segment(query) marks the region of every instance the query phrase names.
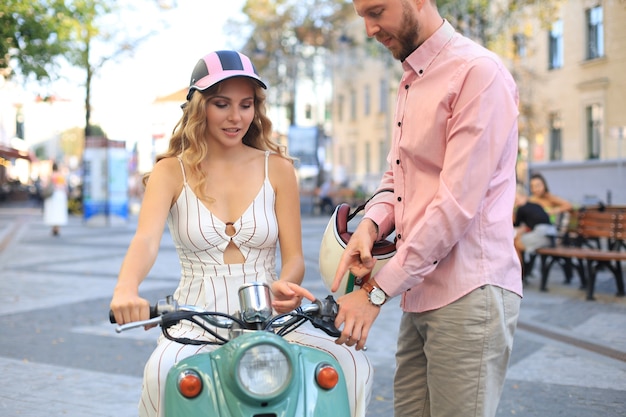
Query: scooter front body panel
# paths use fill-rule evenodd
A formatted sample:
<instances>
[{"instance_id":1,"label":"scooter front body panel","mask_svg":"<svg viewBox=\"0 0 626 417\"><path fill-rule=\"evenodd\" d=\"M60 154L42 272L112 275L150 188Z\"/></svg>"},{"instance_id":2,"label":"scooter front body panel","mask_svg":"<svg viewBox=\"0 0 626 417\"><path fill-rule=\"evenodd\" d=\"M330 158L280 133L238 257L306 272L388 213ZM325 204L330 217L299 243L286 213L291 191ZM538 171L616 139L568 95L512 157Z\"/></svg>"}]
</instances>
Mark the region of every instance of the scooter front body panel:
<instances>
[{"instance_id":1,"label":"scooter front body panel","mask_svg":"<svg viewBox=\"0 0 626 417\"><path fill-rule=\"evenodd\" d=\"M182 360L173 367L168 374L165 391L165 417L173 417L349 417L350 413L345 379L339 364L333 357L322 351L288 342L281 337L269 332L258 331L242 335L212 352L195 355ZM262 378L258 380L254 378L254 366L245 372L239 371L244 355L255 350L281 351L283 360L279 363L265 361L266 369L281 366L290 368L280 369L281 381L270 378L266 384ZM201 377L203 385L202 390L196 398L187 398L180 393L177 382L180 373L189 370L195 371ZM316 381L317 368L322 364L328 364L333 366L339 374L339 382L334 388L327 390L319 386ZM242 374L251 375L251 384L246 377L242 378ZM267 388L272 384L276 384L276 388Z\"/></svg>"}]
</instances>

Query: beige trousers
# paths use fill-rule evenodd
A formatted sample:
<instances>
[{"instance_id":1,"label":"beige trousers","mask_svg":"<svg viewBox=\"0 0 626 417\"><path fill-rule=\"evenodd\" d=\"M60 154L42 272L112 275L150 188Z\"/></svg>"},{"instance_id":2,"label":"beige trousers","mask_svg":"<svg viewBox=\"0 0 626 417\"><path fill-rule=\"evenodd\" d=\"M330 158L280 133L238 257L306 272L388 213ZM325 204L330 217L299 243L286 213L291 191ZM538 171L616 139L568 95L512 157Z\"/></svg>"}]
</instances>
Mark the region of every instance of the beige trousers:
<instances>
[{"instance_id":1,"label":"beige trousers","mask_svg":"<svg viewBox=\"0 0 626 417\"><path fill-rule=\"evenodd\" d=\"M504 382L519 312L521 298L516 294L494 286L487 285L477 289L451 304L436 310L422 313L404 313L401 321L396 356L397 367L394 382L394 417L495 417Z\"/></svg>"}]
</instances>

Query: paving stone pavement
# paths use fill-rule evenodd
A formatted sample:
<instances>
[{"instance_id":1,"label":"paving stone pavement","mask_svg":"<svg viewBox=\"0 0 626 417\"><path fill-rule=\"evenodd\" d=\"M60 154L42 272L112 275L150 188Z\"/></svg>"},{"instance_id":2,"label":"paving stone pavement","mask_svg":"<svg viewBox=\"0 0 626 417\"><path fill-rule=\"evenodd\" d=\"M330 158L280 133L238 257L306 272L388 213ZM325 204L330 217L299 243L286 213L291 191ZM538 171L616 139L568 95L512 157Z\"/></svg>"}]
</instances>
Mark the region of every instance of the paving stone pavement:
<instances>
[{"instance_id":1,"label":"paving stone pavement","mask_svg":"<svg viewBox=\"0 0 626 417\"><path fill-rule=\"evenodd\" d=\"M117 334L106 318L111 293L121 261L134 230L136 218L131 217L127 223L98 227L87 227L79 217L72 217L56 239L42 222L40 208L30 205L5 205L0 205L0 371L5 379L0 395L0 416L56 417L58 416L135 417L144 360L151 353L158 329ZM564 284L562 275L556 267L551 275L548 292L538 292L538 278L530 278L526 287L514 350L497 416L530 416L609 417L626 416L626 299L614 297L615 283L607 272L600 272L595 301L587 301L576 283ZM395 342L400 311L398 300L392 300L382 310L368 343L368 353L376 370L374 392L367 417L391 417ZM178 263L173 245L166 231L159 256L141 290L146 297L154 300L172 292L177 283ZM303 238L307 268L305 285L320 297L327 293L317 275L318 248L328 218L304 215Z\"/></svg>"}]
</instances>

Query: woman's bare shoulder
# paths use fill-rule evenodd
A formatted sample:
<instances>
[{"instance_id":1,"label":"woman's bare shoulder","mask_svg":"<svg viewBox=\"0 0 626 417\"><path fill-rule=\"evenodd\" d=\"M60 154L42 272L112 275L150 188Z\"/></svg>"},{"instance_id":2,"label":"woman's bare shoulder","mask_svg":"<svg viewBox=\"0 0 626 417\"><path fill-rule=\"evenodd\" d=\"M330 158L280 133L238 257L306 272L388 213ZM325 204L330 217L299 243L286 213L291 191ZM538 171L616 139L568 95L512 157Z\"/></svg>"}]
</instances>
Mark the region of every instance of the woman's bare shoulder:
<instances>
[{"instance_id":1,"label":"woman's bare shoulder","mask_svg":"<svg viewBox=\"0 0 626 417\"><path fill-rule=\"evenodd\" d=\"M282 156L277 153L272 152L269 156L272 165L273 164L274 164L278 166L282 169L288 169L292 170L294 169L294 165L292 160Z\"/></svg>"},{"instance_id":2,"label":"woman's bare shoulder","mask_svg":"<svg viewBox=\"0 0 626 417\"><path fill-rule=\"evenodd\" d=\"M290 183L295 180L295 168L293 163L291 160L274 153L269 155L269 173L270 181L276 186Z\"/></svg>"},{"instance_id":3,"label":"woman's bare shoulder","mask_svg":"<svg viewBox=\"0 0 626 417\"><path fill-rule=\"evenodd\" d=\"M165 157L160 159L156 162L155 167L158 166L165 166L169 167L174 166L174 165L179 167L180 165L180 161L179 157Z\"/></svg>"},{"instance_id":4,"label":"woman's bare shoulder","mask_svg":"<svg viewBox=\"0 0 626 417\"><path fill-rule=\"evenodd\" d=\"M162 180L165 179L173 181L175 183L181 181L183 176L182 171L181 164L180 160L176 157L167 157L157 161L154 166L150 174L150 177L158 177Z\"/></svg>"}]
</instances>

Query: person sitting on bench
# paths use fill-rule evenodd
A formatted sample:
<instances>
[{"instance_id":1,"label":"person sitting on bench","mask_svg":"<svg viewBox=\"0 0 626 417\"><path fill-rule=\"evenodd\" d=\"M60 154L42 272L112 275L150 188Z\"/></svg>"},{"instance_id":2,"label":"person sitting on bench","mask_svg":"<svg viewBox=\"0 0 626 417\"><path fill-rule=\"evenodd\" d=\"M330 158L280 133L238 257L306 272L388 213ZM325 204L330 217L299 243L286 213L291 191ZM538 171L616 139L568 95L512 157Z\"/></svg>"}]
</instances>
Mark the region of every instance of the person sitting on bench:
<instances>
[{"instance_id":1,"label":"person sitting on bench","mask_svg":"<svg viewBox=\"0 0 626 417\"><path fill-rule=\"evenodd\" d=\"M516 234L514 242L522 267L522 278L529 272L524 257L524 253L532 253L538 248L551 245L551 238L557 234L555 225L551 223L549 215L540 204L530 202L526 191L522 186L518 186L515 200L514 225L516 229Z\"/></svg>"}]
</instances>

